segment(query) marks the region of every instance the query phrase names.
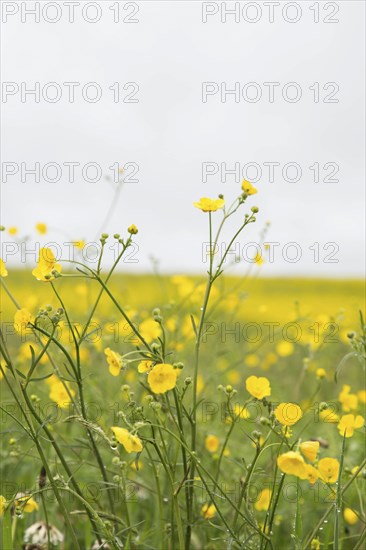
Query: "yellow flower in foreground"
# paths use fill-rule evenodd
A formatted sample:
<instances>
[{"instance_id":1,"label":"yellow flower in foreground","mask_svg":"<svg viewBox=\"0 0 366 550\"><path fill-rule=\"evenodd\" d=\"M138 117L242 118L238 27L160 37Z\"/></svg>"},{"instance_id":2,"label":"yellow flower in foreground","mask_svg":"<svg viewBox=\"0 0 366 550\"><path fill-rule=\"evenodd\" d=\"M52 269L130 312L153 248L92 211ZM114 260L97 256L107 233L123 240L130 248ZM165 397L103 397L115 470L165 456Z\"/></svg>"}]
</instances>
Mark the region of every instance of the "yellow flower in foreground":
<instances>
[{"instance_id":1,"label":"yellow flower in foreground","mask_svg":"<svg viewBox=\"0 0 366 550\"><path fill-rule=\"evenodd\" d=\"M138 436L131 434L127 429L118 427L113 427L111 428L118 442L123 445L123 446L128 453L137 452L141 452L143 448L142 443Z\"/></svg>"},{"instance_id":2,"label":"yellow flower in foreground","mask_svg":"<svg viewBox=\"0 0 366 550\"><path fill-rule=\"evenodd\" d=\"M37 267L33 269L32 273L38 280L45 281L49 281L53 279L52 270L60 273L62 268L60 264L56 263L56 259L53 252L50 248L41 248L39 253L39 257Z\"/></svg>"},{"instance_id":3,"label":"yellow flower in foreground","mask_svg":"<svg viewBox=\"0 0 366 550\"><path fill-rule=\"evenodd\" d=\"M320 411L319 416L321 421L325 423L338 423L339 421L339 415L329 408L322 411Z\"/></svg>"},{"instance_id":4,"label":"yellow flower in foreground","mask_svg":"<svg viewBox=\"0 0 366 550\"><path fill-rule=\"evenodd\" d=\"M218 451L220 445L220 441L218 437L214 435L210 434L206 436L205 441L205 447L209 452L214 453Z\"/></svg>"},{"instance_id":5,"label":"yellow flower in foreground","mask_svg":"<svg viewBox=\"0 0 366 550\"><path fill-rule=\"evenodd\" d=\"M306 464L306 472L308 481L312 484L314 484L317 480L319 477L319 473L317 469L312 465L308 464Z\"/></svg>"},{"instance_id":6,"label":"yellow flower in foreground","mask_svg":"<svg viewBox=\"0 0 366 550\"><path fill-rule=\"evenodd\" d=\"M225 203L224 199L213 199L205 197L201 197L203 198L200 198L199 202L194 202L193 204L196 208L200 209L204 212L214 212L222 208L225 204Z\"/></svg>"},{"instance_id":7,"label":"yellow flower in foreground","mask_svg":"<svg viewBox=\"0 0 366 550\"><path fill-rule=\"evenodd\" d=\"M313 462L316 460L317 454L319 450L320 445L319 441L305 441L300 444L300 450L303 455L306 458L311 462Z\"/></svg>"},{"instance_id":8,"label":"yellow flower in foreground","mask_svg":"<svg viewBox=\"0 0 366 550\"><path fill-rule=\"evenodd\" d=\"M65 384L59 379L55 376L52 376L49 383L50 387L50 391L49 396L51 400L57 403L60 408L65 408L71 403L71 399L75 394L74 390L70 388L69 383L65 381Z\"/></svg>"},{"instance_id":9,"label":"yellow flower in foreground","mask_svg":"<svg viewBox=\"0 0 366 550\"><path fill-rule=\"evenodd\" d=\"M6 509L7 503L7 502L4 496L0 495L0 518L4 513Z\"/></svg>"},{"instance_id":10,"label":"yellow flower in foreground","mask_svg":"<svg viewBox=\"0 0 366 550\"><path fill-rule=\"evenodd\" d=\"M216 512L216 508L214 504L204 504L201 509L201 514L204 518L205 519L211 519L215 516Z\"/></svg>"},{"instance_id":11,"label":"yellow flower in foreground","mask_svg":"<svg viewBox=\"0 0 366 550\"><path fill-rule=\"evenodd\" d=\"M297 452L293 451L289 451L281 455L277 459L277 463L282 472L291 475L295 475L301 479L305 479L308 477L307 466L302 456Z\"/></svg>"},{"instance_id":12,"label":"yellow flower in foreground","mask_svg":"<svg viewBox=\"0 0 366 550\"><path fill-rule=\"evenodd\" d=\"M19 310L18 309L14 316L14 326L15 330L19 333L21 333L27 328L28 324L32 321L33 317L31 313L25 308L23 308Z\"/></svg>"},{"instance_id":13,"label":"yellow flower in foreground","mask_svg":"<svg viewBox=\"0 0 366 550\"><path fill-rule=\"evenodd\" d=\"M123 365L123 361L122 356L108 347L109 348L105 348L104 352L106 356L109 367L109 372L114 376L119 376L121 370Z\"/></svg>"},{"instance_id":14,"label":"yellow flower in foreground","mask_svg":"<svg viewBox=\"0 0 366 550\"><path fill-rule=\"evenodd\" d=\"M355 429L361 428L364 424L364 418L360 415L347 414L342 416L339 423L338 423L337 427L339 431L340 435L344 436L347 438L353 436Z\"/></svg>"},{"instance_id":15,"label":"yellow flower in foreground","mask_svg":"<svg viewBox=\"0 0 366 550\"><path fill-rule=\"evenodd\" d=\"M170 364L161 363L154 366L152 370L148 373L148 383L151 389L154 393L159 394L164 393L174 388L176 384L178 373L178 369L174 369L174 367Z\"/></svg>"},{"instance_id":16,"label":"yellow flower in foreground","mask_svg":"<svg viewBox=\"0 0 366 550\"><path fill-rule=\"evenodd\" d=\"M154 363L153 361L146 360L139 362L137 369L139 373L145 373L150 371L153 367Z\"/></svg>"},{"instance_id":17,"label":"yellow flower in foreground","mask_svg":"<svg viewBox=\"0 0 366 550\"><path fill-rule=\"evenodd\" d=\"M272 491L268 488L264 488L266 489L263 489L259 495L259 496L254 505L254 508L259 511L267 511L269 507L271 499Z\"/></svg>"},{"instance_id":18,"label":"yellow flower in foreground","mask_svg":"<svg viewBox=\"0 0 366 550\"><path fill-rule=\"evenodd\" d=\"M271 389L269 380L265 377L257 377L253 375L246 379L246 388L249 393L254 397L258 399L263 399L263 398L271 395Z\"/></svg>"},{"instance_id":19,"label":"yellow flower in foreground","mask_svg":"<svg viewBox=\"0 0 366 550\"><path fill-rule=\"evenodd\" d=\"M351 389L349 385L344 385L339 395L339 401L342 405L342 409L346 412L357 409L358 403L358 398L356 394L354 394L350 393L350 389Z\"/></svg>"},{"instance_id":20,"label":"yellow flower in foreground","mask_svg":"<svg viewBox=\"0 0 366 550\"><path fill-rule=\"evenodd\" d=\"M244 179L242 182L241 188L246 195L252 195L257 193L258 192L256 188L248 181Z\"/></svg>"},{"instance_id":21,"label":"yellow flower in foreground","mask_svg":"<svg viewBox=\"0 0 366 550\"><path fill-rule=\"evenodd\" d=\"M281 403L275 408L274 413L276 418L282 425L287 426L292 426L302 418L302 411L299 405L292 403Z\"/></svg>"},{"instance_id":22,"label":"yellow flower in foreground","mask_svg":"<svg viewBox=\"0 0 366 550\"><path fill-rule=\"evenodd\" d=\"M15 506L17 507L21 507L24 512L29 513L39 509L38 503L31 497L26 495L22 495L18 497L18 494L15 501Z\"/></svg>"},{"instance_id":23,"label":"yellow flower in foreground","mask_svg":"<svg viewBox=\"0 0 366 550\"><path fill-rule=\"evenodd\" d=\"M43 223L37 223L35 227L38 233L42 235L47 233L47 225Z\"/></svg>"},{"instance_id":24,"label":"yellow flower in foreground","mask_svg":"<svg viewBox=\"0 0 366 550\"><path fill-rule=\"evenodd\" d=\"M6 268L5 262L1 259L0 260L0 277L4 277L8 276L8 272Z\"/></svg>"},{"instance_id":25,"label":"yellow flower in foreground","mask_svg":"<svg viewBox=\"0 0 366 550\"><path fill-rule=\"evenodd\" d=\"M18 228L14 226L8 228L8 234L14 236L18 233Z\"/></svg>"},{"instance_id":26,"label":"yellow flower in foreground","mask_svg":"<svg viewBox=\"0 0 366 550\"><path fill-rule=\"evenodd\" d=\"M350 525L355 525L359 520L359 519L356 513L350 508L345 508L343 514L345 522L349 524Z\"/></svg>"},{"instance_id":27,"label":"yellow flower in foreground","mask_svg":"<svg viewBox=\"0 0 366 550\"><path fill-rule=\"evenodd\" d=\"M321 479L327 483L334 483L337 481L339 473L340 464L338 460L333 458L324 458L319 460L318 467L319 474Z\"/></svg>"}]
</instances>

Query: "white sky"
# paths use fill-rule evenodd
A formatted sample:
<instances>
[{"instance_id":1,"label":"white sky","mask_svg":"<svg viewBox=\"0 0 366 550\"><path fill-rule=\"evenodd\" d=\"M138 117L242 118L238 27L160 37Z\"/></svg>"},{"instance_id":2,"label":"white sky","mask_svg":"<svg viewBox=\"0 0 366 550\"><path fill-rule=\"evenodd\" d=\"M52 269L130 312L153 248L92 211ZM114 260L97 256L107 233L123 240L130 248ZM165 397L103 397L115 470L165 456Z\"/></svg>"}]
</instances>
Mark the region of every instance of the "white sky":
<instances>
[{"instance_id":1,"label":"white sky","mask_svg":"<svg viewBox=\"0 0 366 550\"><path fill-rule=\"evenodd\" d=\"M33 228L39 220L53 228L41 243L82 238L93 242L113 198L112 188L103 177L97 184L84 181L80 168L89 162L98 163L105 175L113 173L108 168L116 162L138 164L137 182L126 182L114 213L104 230L122 233L131 222L139 226L137 262L123 265L127 270L151 270L150 254L159 259L162 271L203 272L202 242L207 240L207 216L192 207L193 200L222 193L228 201L238 194L240 185L232 174L222 183L220 171L202 182L202 163L226 164L229 170L238 162L241 169L251 162L260 166L262 173L256 185L260 192L248 202L261 208L257 224L251 226L240 240L240 246L257 239L266 220L272 221L267 241L278 242L273 261L262 266L263 275L361 276L364 268L364 20L365 4L361 1L321 2L282 2L274 8L274 21L270 23L268 2L240 2L240 22L231 15L222 23L221 2L171 1L120 2L120 18L137 19L138 23L113 22L115 2L75 2L75 23L70 23L67 2L40 2L40 23L24 11L37 2L2 2L2 170L2 224L19 226L21 235L32 235L31 240L38 240ZM29 169L37 162L42 166L54 161L62 167L62 177L58 183L36 182L30 174L21 182L21 162ZM202 102L202 82L217 83L210 89L234 88L237 81L241 94L237 103L231 93L223 103L219 91ZM110 86L119 81L122 97L134 91L134 87L122 88L128 82L138 83L137 103L114 103ZM93 104L83 99L80 91L89 82L97 82L103 97ZM281 253L289 242L297 242L303 254L296 264L284 260ZM57 82L63 97L54 103L43 100L42 91L48 82ZM290 162L299 164L302 174L298 182L283 181L282 168ZM288 82L295 82L303 97L296 103L283 100ZM42 93L38 104L30 94L21 102L21 90L33 88L38 81ZM77 82L74 104L68 101L68 89L63 82ZM68 182L67 162L81 163L75 170L75 183ZM97 4L101 21L94 24L84 20L82 14L94 19L97 8L84 4ZM269 182L269 162L279 163L273 182ZM4 171L11 170L10 161L20 167L17 173L4 178ZM323 182L338 165L337 182ZM325 256L336 250L337 263L324 262ZM269 102L269 82L276 82L273 102ZM320 164L320 182L314 182L315 162ZM314 261L313 243L319 243L319 262ZM257 90L263 94L257 103L248 101ZM7 257L10 264L21 261L19 253ZM218 10L203 23L202 12ZM60 21L52 24L43 19L60 16ZM339 23L325 23L323 18L338 19ZM296 88L290 87L287 94L292 98ZM326 96L339 102L324 103ZM320 22L314 24L317 6ZM319 102L313 101L319 85ZM50 98L56 89L47 88ZM258 17L256 24L245 21ZM296 24L285 21L297 17ZM289 168L289 180L295 173ZM227 9L236 3L226 2ZM244 85L255 82L256 87Z\"/></svg>"}]
</instances>

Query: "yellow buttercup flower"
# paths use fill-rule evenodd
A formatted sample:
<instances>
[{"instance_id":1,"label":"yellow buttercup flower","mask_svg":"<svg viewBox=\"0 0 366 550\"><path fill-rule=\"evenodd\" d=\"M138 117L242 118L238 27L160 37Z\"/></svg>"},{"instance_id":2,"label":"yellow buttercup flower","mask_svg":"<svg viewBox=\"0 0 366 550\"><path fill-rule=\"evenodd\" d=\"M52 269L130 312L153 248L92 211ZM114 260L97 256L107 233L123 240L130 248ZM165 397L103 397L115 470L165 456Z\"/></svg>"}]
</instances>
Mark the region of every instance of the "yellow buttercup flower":
<instances>
[{"instance_id":1,"label":"yellow buttercup flower","mask_svg":"<svg viewBox=\"0 0 366 550\"><path fill-rule=\"evenodd\" d=\"M292 426L302 418L302 410L300 406L294 403L281 403L275 408L274 413L276 418L282 425L287 426Z\"/></svg>"},{"instance_id":2,"label":"yellow buttercup flower","mask_svg":"<svg viewBox=\"0 0 366 550\"><path fill-rule=\"evenodd\" d=\"M312 484L314 484L317 480L319 477L319 473L317 469L312 465L308 464L306 464L305 469L306 467L306 472L308 481Z\"/></svg>"},{"instance_id":3,"label":"yellow buttercup flower","mask_svg":"<svg viewBox=\"0 0 366 550\"><path fill-rule=\"evenodd\" d=\"M141 452L143 448L142 442L139 437L130 433L127 429L119 427L113 427L111 428L118 442L123 445L123 446L128 453L137 452Z\"/></svg>"},{"instance_id":4,"label":"yellow buttercup flower","mask_svg":"<svg viewBox=\"0 0 366 550\"><path fill-rule=\"evenodd\" d=\"M148 383L152 391L157 394L165 393L170 390L174 388L176 384L178 373L178 369L174 369L174 367L170 364L161 363L155 365L148 375Z\"/></svg>"},{"instance_id":5,"label":"yellow buttercup flower","mask_svg":"<svg viewBox=\"0 0 366 550\"><path fill-rule=\"evenodd\" d=\"M284 341L277 343L276 350L277 354L282 357L286 357L291 355L294 351L294 345L290 342Z\"/></svg>"},{"instance_id":6,"label":"yellow buttercup flower","mask_svg":"<svg viewBox=\"0 0 366 550\"><path fill-rule=\"evenodd\" d=\"M73 389L70 386L68 382L63 383L60 379L54 375L47 381L50 387L50 391L49 396L51 400L57 403L60 408L66 408L71 402L71 397L74 397L75 393Z\"/></svg>"},{"instance_id":7,"label":"yellow buttercup flower","mask_svg":"<svg viewBox=\"0 0 366 550\"><path fill-rule=\"evenodd\" d=\"M52 274L53 271L60 273L62 268L60 264L56 263L56 259L53 252L50 248L41 248L39 253L39 257L37 267L33 269L32 273L38 280L45 281L49 281L55 278Z\"/></svg>"},{"instance_id":8,"label":"yellow buttercup flower","mask_svg":"<svg viewBox=\"0 0 366 550\"><path fill-rule=\"evenodd\" d=\"M8 234L12 236L15 236L18 232L18 228L14 226L8 228Z\"/></svg>"},{"instance_id":9,"label":"yellow buttercup flower","mask_svg":"<svg viewBox=\"0 0 366 550\"><path fill-rule=\"evenodd\" d=\"M320 420L325 423L338 423L339 421L339 417L337 413L330 409L327 409L320 411L319 416Z\"/></svg>"},{"instance_id":10,"label":"yellow buttercup flower","mask_svg":"<svg viewBox=\"0 0 366 550\"><path fill-rule=\"evenodd\" d=\"M118 353L112 350L108 347L109 348L105 348L104 352L106 356L108 365L109 365L109 372L114 376L119 376L121 370L123 366L123 361L122 356Z\"/></svg>"},{"instance_id":11,"label":"yellow buttercup flower","mask_svg":"<svg viewBox=\"0 0 366 550\"><path fill-rule=\"evenodd\" d=\"M294 475L302 479L307 479L308 475L307 466L302 456L297 452L293 451L289 451L277 457L277 463L282 472L290 475Z\"/></svg>"},{"instance_id":12,"label":"yellow buttercup flower","mask_svg":"<svg viewBox=\"0 0 366 550\"><path fill-rule=\"evenodd\" d=\"M224 199L213 199L205 197L201 197L203 198L200 198L199 202L194 202L193 204L196 208L200 209L204 212L214 212L224 207L225 203Z\"/></svg>"},{"instance_id":13,"label":"yellow buttercup flower","mask_svg":"<svg viewBox=\"0 0 366 550\"><path fill-rule=\"evenodd\" d=\"M254 508L259 511L267 511L269 507L271 499L272 493L272 492L269 488L265 488L260 492L259 496L254 505Z\"/></svg>"},{"instance_id":14,"label":"yellow buttercup flower","mask_svg":"<svg viewBox=\"0 0 366 550\"><path fill-rule=\"evenodd\" d=\"M357 396L359 401L364 404L366 404L366 390L361 390L357 392Z\"/></svg>"},{"instance_id":15,"label":"yellow buttercup flower","mask_svg":"<svg viewBox=\"0 0 366 550\"><path fill-rule=\"evenodd\" d=\"M4 513L5 511L7 506L7 502L4 496L0 495L0 518Z\"/></svg>"},{"instance_id":16,"label":"yellow buttercup flower","mask_svg":"<svg viewBox=\"0 0 366 550\"><path fill-rule=\"evenodd\" d=\"M238 403L235 403L231 408L231 412L237 417L241 419L248 419L250 416L250 414L248 410L243 406Z\"/></svg>"},{"instance_id":17,"label":"yellow buttercup flower","mask_svg":"<svg viewBox=\"0 0 366 550\"><path fill-rule=\"evenodd\" d=\"M254 397L258 399L263 399L263 398L271 395L271 389L269 380L265 377L257 377L253 375L246 379L246 388L249 393Z\"/></svg>"},{"instance_id":18,"label":"yellow buttercup flower","mask_svg":"<svg viewBox=\"0 0 366 550\"><path fill-rule=\"evenodd\" d=\"M27 327L30 322L32 322L33 318L32 314L25 308L24 308L17 310L17 311L14 316L14 326L15 330L19 333L21 333L26 330Z\"/></svg>"},{"instance_id":19,"label":"yellow buttercup flower","mask_svg":"<svg viewBox=\"0 0 366 550\"><path fill-rule=\"evenodd\" d=\"M139 362L137 369L139 373L143 373L150 372L154 365L154 362L152 361L146 360Z\"/></svg>"},{"instance_id":20,"label":"yellow buttercup flower","mask_svg":"<svg viewBox=\"0 0 366 550\"><path fill-rule=\"evenodd\" d=\"M316 370L316 374L317 378L322 379L326 377L326 370L323 368L317 368Z\"/></svg>"},{"instance_id":21,"label":"yellow buttercup flower","mask_svg":"<svg viewBox=\"0 0 366 550\"><path fill-rule=\"evenodd\" d=\"M214 435L210 434L206 436L205 441L205 447L209 452L214 453L218 451L220 445L220 441L218 437Z\"/></svg>"},{"instance_id":22,"label":"yellow buttercup flower","mask_svg":"<svg viewBox=\"0 0 366 550\"><path fill-rule=\"evenodd\" d=\"M37 223L35 227L38 233L42 235L47 233L47 225L44 223Z\"/></svg>"},{"instance_id":23,"label":"yellow buttercup flower","mask_svg":"<svg viewBox=\"0 0 366 550\"><path fill-rule=\"evenodd\" d=\"M344 385L341 392L340 392L338 400L342 405L342 409L346 412L357 409L358 405L358 398L356 394L349 393L351 389L349 385Z\"/></svg>"},{"instance_id":24,"label":"yellow buttercup flower","mask_svg":"<svg viewBox=\"0 0 366 550\"><path fill-rule=\"evenodd\" d=\"M21 507L23 512L30 513L34 511L39 509L38 503L33 499L33 497L21 494L16 496L15 505L17 507Z\"/></svg>"},{"instance_id":25,"label":"yellow buttercup flower","mask_svg":"<svg viewBox=\"0 0 366 550\"><path fill-rule=\"evenodd\" d=\"M211 519L215 516L216 512L216 508L214 504L204 504L201 509L201 514L204 518L205 519Z\"/></svg>"},{"instance_id":26,"label":"yellow buttercup flower","mask_svg":"<svg viewBox=\"0 0 366 550\"><path fill-rule=\"evenodd\" d=\"M340 435L344 436L347 438L353 436L355 429L361 428L364 424L364 418L360 415L347 414L342 416L339 423L338 423L337 427L339 431Z\"/></svg>"},{"instance_id":27,"label":"yellow buttercup flower","mask_svg":"<svg viewBox=\"0 0 366 550\"><path fill-rule=\"evenodd\" d=\"M300 450L303 455L306 458L311 462L313 462L316 460L320 445L319 441L305 441L300 444Z\"/></svg>"},{"instance_id":28,"label":"yellow buttercup flower","mask_svg":"<svg viewBox=\"0 0 366 550\"><path fill-rule=\"evenodd\" d=\"M256 188L248 181L244 179L242 182L241 187L243 191L246 195L252 195L257 193L258 192Z\"/></svg>"},{"instance_id":29,"label":"yellow buttercup flower","mask_svg":"<svg viewBox=\"0 0 366 550\"><path fill-rule=\"evenodd\" d=\"M8 272L6 268L5 262L0 258L0 277L6 277L8 276Z\"/></svg>"},{"instance_id":30,"label":"yellow buttercup flower","mask_svg":"<svg viewBox=\"0 0 366 550\"><path fill-rule=\"evenodd\" d=\"M345 508L343 512L343 514L345 522L349 524L350 525L355 525L359 520L359 518L355 512L350 508Z\"/></svg>"},{"instance_id":31,"label":"yellow buttercup flower","mask_svg":"<svg viewBox=\"0 0 366 550\"><path fill-rule=\"evenodd\" d=\"M135 224L131 224L128 228L128 232L132 235L133 235L138 233L138 229Z\"/></svg>"},{"instance_id":32,"label":"yellow buttercup flower","mask_svg":"<svg viewBox=\"0 0 366 550\"><path fill-rule=\"evenodd\" d=\"M311 550L320 550L321 546L320 547L320 542L318 538L311 540L311 547L310 545Z\"/></svg>"},{"instance_id":33,"label":"yellow buttercup flower","mask_svg":"<svg viewBox=\"0 0 366 550\"><path fill-rule=\"evenodd\" d=\"M148 318L141 323L139 327L139 330L141 334L148 344L149 344L158 338L161 334L161 328L159 324L153 319Z\"/></svg>"},{"instance_id":34,"label":"yellow buttercup flower","mask_svg":"<svg viewBox=\"0 0 366 550\"><path fill-rule=\"evenodd\" d=\"M327 457L322 459L318 463L318 469L320 477L324 482L329 483L334 483L337 481L339 473L340 464L337 459Z\"/></svg>"},{"instance_id":35,"label":"yellow buttercup flower","mask_svg":"<svg viewBox=\"0 0 366 550\"><path fill-rule=\"evenodd\" d=\"M74 247L80 250L82 250L84 249L86 244L85 240L84 240L80 239L82 240L73 241L72 243Z\"/></svg>"}]
</instances>

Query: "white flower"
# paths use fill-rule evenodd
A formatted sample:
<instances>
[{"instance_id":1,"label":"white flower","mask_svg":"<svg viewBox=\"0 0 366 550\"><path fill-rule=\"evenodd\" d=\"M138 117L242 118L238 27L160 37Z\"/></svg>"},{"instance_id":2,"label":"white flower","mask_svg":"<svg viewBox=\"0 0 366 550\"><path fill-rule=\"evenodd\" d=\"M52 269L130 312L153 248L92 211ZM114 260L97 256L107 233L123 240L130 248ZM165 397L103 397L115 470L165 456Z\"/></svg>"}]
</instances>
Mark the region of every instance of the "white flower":
<instances>
[{"instance_id":1,"label":"white flower","mask_svg":"<svg viewBox=\"0 0 366 550\"><path fill-rule=\"evenodd\" d=\"M25 531L24 538L25 543L37 544L43 547L47 548L48 542L47 527L44 521L40 521L33 524ZM63 542L64 536L56 527L50 524L49 529L50 542L55 546Z\"/></svg>"}]
</instances>

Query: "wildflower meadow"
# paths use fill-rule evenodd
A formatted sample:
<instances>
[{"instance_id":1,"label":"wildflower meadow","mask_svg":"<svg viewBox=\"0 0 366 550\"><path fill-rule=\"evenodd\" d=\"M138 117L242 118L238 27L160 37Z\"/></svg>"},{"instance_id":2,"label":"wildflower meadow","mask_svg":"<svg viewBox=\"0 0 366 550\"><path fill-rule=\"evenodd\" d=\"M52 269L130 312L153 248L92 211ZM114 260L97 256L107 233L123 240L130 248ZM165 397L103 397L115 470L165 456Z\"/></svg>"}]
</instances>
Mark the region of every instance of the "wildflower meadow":
<instances>
[{"instance_id":1,"label":"wildflower meadow","mask_svg":"<svg viewBox=\"0 0 366 550\"><path fill-rule=\"evenodd\" d=\"M183 205L189 218L202 215L207 232L196 239L207 243L207 262L197 266L196 275L155 273L148 275L124 273L123 259L148 227L138 227L127 219L113 234L101 233L97 261L90 263L82 255L86 242L73 241L74 258L59 256L47 242L47 224L38 222L34 229L42 245L36 262L28 262L21 271L1 260L1 459L1 548L5 550L36 549L150 549L363 550L366 544L365 372L366 330L363 310L365 289L360 281L260 278L257 274L266 267L268 249L254 257L246 274L234 275L228 250L239 239L245 243L247 227L261 222L261 193L245 179L234 194L195 198ZM23 238L18 227L1 227L15 243ZM118 251L111 266L105 260L105 251L112 245ZM217 253L224 233L228 243L225 253Z\"/></svg>"}]
</instances>

